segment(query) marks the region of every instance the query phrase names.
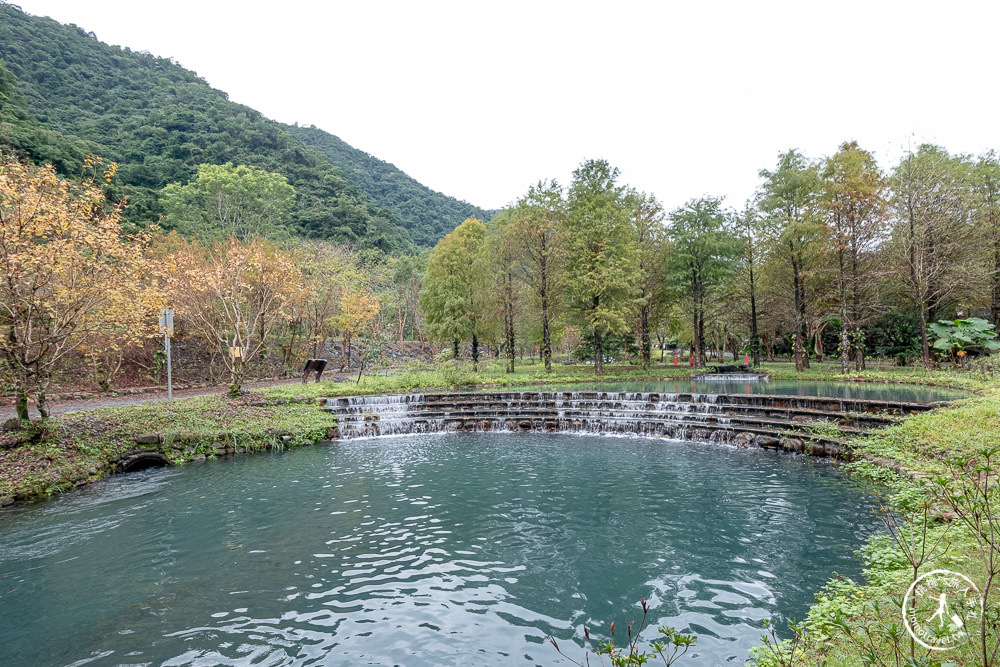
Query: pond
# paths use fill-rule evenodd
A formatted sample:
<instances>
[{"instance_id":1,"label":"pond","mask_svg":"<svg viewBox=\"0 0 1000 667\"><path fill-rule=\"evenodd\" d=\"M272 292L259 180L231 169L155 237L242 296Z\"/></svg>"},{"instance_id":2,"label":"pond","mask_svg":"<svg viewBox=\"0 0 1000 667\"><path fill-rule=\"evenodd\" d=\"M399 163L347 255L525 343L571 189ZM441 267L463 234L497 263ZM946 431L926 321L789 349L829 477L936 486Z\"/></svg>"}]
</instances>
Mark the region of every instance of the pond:
<instances>
[{"instance_id":1,"label":"pond","mask_svg":"<svg viewBox=\"0 0 1000 667\"><path fill-rule=\"evenodd\" d=\"M960 390L933 386L891 383L776 380L761 382L729 381L708 381L696 378L689 380L672 380L536 385L528 385L508 388L512 391L586 391L641 392L716 394L760 394L816 396L851 399L863 399L917 402L950 401L970 397L971 393ZM483 391L497 391L494 387Z\"/></svg>"},{"instance_id":2,"label":"pond","mask_svg":"<svg viewBox=\"0 0 1000 667\"><path fill-rule=\"evenodd\" d=\"M553 635L567 652L583 662L583 625L603 639L612 620L621 628L639 616L637 601L649 599L652 621L698 634L693 665L744 664L766 618L783 627L806 613L816 590L836 573L860 576L855 551L876 528L871 493L829 464L786 454L656 439L536 434L456 434L359 440L119 476L62 498L0 512L0 665L327 665L566 665L546 639Z\"/></svg>"}]
</instances>

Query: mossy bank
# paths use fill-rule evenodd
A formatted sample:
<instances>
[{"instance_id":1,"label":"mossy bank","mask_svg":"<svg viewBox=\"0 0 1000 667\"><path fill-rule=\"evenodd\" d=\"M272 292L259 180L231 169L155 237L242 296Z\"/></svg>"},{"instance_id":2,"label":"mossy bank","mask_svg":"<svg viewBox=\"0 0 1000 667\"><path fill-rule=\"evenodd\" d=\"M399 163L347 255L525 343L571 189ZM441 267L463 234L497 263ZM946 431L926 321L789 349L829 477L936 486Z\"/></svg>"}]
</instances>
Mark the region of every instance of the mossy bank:
<instances>
[{"instance_id":1,"label":"mossy bank","mask_svg":"<svg viewBox=\"0 0 1000 667\"><path fill-rule=\"evenodd\" d=\"M0 504L9 505L15 501L46 497L95 482L116 471L121 463L140 451L160 453L172 464L177 464L270 449L300 446L326 439L337 422L314 401L303 398L271 397L251 391L238 399L215 395L135 406L116 407L64 415L48 421L43 431L34 425L23 430L3 433L4 450L0 450Z\"/></svg>"}]
</instances>

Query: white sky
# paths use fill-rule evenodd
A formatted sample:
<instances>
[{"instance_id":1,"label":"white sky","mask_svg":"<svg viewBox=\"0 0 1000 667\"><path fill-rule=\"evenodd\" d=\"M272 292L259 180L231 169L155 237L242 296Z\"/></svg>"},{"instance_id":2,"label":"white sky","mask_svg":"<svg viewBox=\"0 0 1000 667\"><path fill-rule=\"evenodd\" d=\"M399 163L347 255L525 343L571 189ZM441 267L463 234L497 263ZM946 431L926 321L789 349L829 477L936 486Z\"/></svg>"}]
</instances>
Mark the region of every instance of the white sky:
<instances>
[{"instance_id":1,"label":"white sky","mask_svg":"<svg viewBox=\"0 0 1000 667\"><path fill-rule=\"evenodd\" d=\"M702 195L726 196L728 205L740 208L759 183L758 170L774 168L778 153L794 146L813 159L830 155L849 138L874 152L884 169L895 165L905 148L932 141L955 153L980 153L1000 147L997 51L1000 2L989 0L698 1L461 1L289 0L284 1L12 0L29 13L79 25L103 41L172 58L239 102L281 122L315 125L396 166L429 187L485 208L499 208L517 199L538 179L555 178L567 185L572 171L585 159L604 158L622 171L622 182L656 195L669 210Z\"/></svg>"}]
</instances>

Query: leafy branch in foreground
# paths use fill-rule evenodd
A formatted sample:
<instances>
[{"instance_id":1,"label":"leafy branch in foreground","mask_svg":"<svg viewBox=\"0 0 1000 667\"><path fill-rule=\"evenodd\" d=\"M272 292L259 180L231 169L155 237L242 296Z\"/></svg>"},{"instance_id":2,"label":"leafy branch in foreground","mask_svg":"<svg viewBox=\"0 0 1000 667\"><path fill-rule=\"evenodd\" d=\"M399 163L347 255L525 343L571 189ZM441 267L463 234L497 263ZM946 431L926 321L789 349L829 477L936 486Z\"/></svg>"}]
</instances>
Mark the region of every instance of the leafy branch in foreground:
<instances>
[{"instance_id":1,"label":"leafy branch in foreground","mask_svg":"<svg viewBox=\"0 0 1000 667\"><path fill-rule=\"evenodd\" d=\"M640 636L646 625L650 607L644 598L640 602L643 614L636 628L634 620L627 625L627 641L619 646L615 640L615 622L610 623L610 639L605 642L595 642L591 637L589 629L585 626L584 631L585 637L591 644L602 665L609 664L613 667L627 667L643 665L658 655L666 667L673 665L698 641L694 634L684 634L672 628L663 626L658 628L658 633L663 637L649 644L649 651L640 648ZM560 648L555 639L550 637L550 643L554 646L558 653L580 667L590 666L589 652L584 656L585 663L581 663L566 655ZM604 662L605 655L610 662Z\"/></svg>"}]
</instances>

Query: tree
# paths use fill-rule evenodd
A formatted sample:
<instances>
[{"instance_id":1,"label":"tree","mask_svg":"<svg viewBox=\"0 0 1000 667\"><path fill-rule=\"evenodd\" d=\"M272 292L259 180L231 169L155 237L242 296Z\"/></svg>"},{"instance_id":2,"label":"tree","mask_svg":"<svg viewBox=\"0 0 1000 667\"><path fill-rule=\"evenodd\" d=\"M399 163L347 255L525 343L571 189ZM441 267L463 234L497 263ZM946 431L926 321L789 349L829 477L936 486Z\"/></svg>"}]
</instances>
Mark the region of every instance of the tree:
<instances>
[{"instance_id":1,"label":"tree","mask_svg":"<svg viewBox=\"0 0 1000 667\"><path fill-rule=\"evenodd\" d=\"M540 182L530 188L527 194L516 205L508 232L519 247L520 277L536 298L541 328L541 353L546 373L550 373L552 352L551 327L553 312L556 308L561 263L564 256L565 206L562 196L562 189L555 180Z\"/></svg>"},{"instance_id":2,"label":"tree","mask_svg":"<svg viewBox=\"0 0 1000 667\"><path fill-rule=\"evenodd\" d=\"M742 213L733 216L733 228L740 238L741 257L740 268L745 277L746 291L745 295L750 307L748 315L750 326L749 346L754 368L760 367L761 339L758 326L758 297L759 267L762 261L759 211L748 202Z\"/></svg>"},{"instance_id":3,"label":"tree","mask_svg":"<svg viewBox=\"0 0 1000 667\"><path fill-rule=\"evenodd\" d=\"M486 228L483 222L474 218L469 218L438 242L428 258L426 271L420 297L421 308L427 321L429 333L434 340L453 343L454 357L459 357L459 344L466 340L471 340L474 369L478 365L479 342L483 326L485 310L485 277L480 270L482 264L477 260L485 242Z\"/></svg>"},{"instance_id":4,"label":"tree","mask_svg":"<svg viewBox=\"0 0 1000 667\"><path fill-rule=\"evenodd\" d=\"M570 309L587 328L593 338L596 375L603 375L604 340L607 336L627 332L635 295L638 264L638 251L630 228L629 213L625 200L625 188L616 183L620 172L603 160L588 160L574 171L568 195L568 208L565 222L566 254L566 289Z\"/></svg>"},{"instance_id":5,"label":"tree","mask_svg":"<svg viewBox=\"0 0 1000 667\"><path fill-rule=\"evenodd\" d=\"M971 252L973 227L968 223L967 163L961 158L952 157L940 147L925 144L905 156L893 172L891 180L892 200L896 221L893 231L893 268L900 291L919 314L924 365L931 363L927 324L937 319L937 311L963 287L968 287L974 278L966 260Z\"/></svg>"},{"instance_id":6,"label":"tree","mask_svg":"<svg viewBox=\"0 0 1000 667\"><path fill-rule=\"evenodd\" d=\"M990 316L994 325L1000 325L1000 160L994 152L990 151L979 159L976 163L972 179L973 204L975 213L975 223L978 227L984 251L983 260L987 277L988 297Z\"/></svg>"},{"instance_id":7,"label":"tree","mask_svg":"<svg viewBox=\"0 0 1000 667\"><path fill-rule=\"evenodd\" d=\"M761 170L760 175L765 181L761 193L760 206L766 217L772 244L772 256L785 264L791 273L794 310L794 353L796 370L802 372L809 362L804 355L804 343L808 336L807 325L808 296L807 279L816 266L822 249L823 233L819 208L820 178L817 168L794 149L780 155L776 171Z\"/></svg>"},{"instance_id":8,"label":"tree","mask_svg":"<svg viewBox=\"0 0 1000 667\"><path fill-rule=\"evenodd\" d=\"M512 374L515 370L515 320L519 302L514 275L517 262L518 246L515 235L511 230L514 218L513 213L510 209L506 209L495 216L488 225L485 250L481 255L481 261L487 263L483 270L486 274L494 276L489 290L497 296L492 300L494 313L498 310L502 330L500 347L506 352L507 360L505 371Z\"/></svg>"},{"instance_id":9,"label":"tree","mask_svg":"<svg viewBox=\"0 0 1000 667\"><path fill-rule=\"evenodd\" d=\"M256 238L244 243L233 237L204 250L195 243L189 244L178 259L181 284L175 297L179 313L193 330L197 332L212 346L216 346L230 375L230 395L239 395L252 363L259 358L273 332L280 323L289 319L292 304L301 298L301 276L291 257L272 243Z\"/></svg>"},{"instance_id":10,"label":"tree","mask_svg":"<svg viewBox=\"0 0 1000 667\"><path fill-rule=\"evenodd\" d=\"M287 225L295 200L295 191L283 175L244 165L234 167L230 162L223 165L199 164L197 175L184 186L173 182L162 190L167 225L175 228L181 233L204 242L223 240L232 236L244 241L253 236L275 239L288 237Z\"/></svg>"},{"instance_id":11,"label":"tree","mask_svg":"<svg viewBox=\"0 0 1000 667\"><path fill-rule=\"evenodd\" d=\"M685 206L671 213L667 233L672 245L666 266L667 280L681 292L691 305L689 316L693 332L692 353L697 366L702 367L707 363L705 348L705 301L734 269L739 246L726 229L727 223L721 199L712 197L689 201Z\"/></svg>"},{"instance_id":12,"label":"tree","mask_svg":"<svg viewBox=\"0 0 1000 667\"><path fill-rule=\"evenodd\" d=\"M636 281L637 292L635 302L638 323L638 339L643 368L648 369L651 363L650 315L667 298L663 275L665 231L663 223L663 209L654 196L643 193L633 192L628 195L627 201L630 211L631 229L638 253L638 263Z\"/></svg>"},{"instance_id":13,"label":"tree","mask_svg":"<svg viewBox=\"0 0 1000 667\"><path fill-rule=\"evenodd\" d=\"M121 208L107 204L99 182L113 179L115 165L110 165L98 177L99 161L88 157L89 177L73 182L57 178L51 166L38 167L4 156L0 160L0 350L5 372L14 389L18 418L28 419L28 397L33 394L35 405L43 419L48 417L46 394L55 373L68 356L89 340L109 331L136 338L153 333L150 314L159 304L156 284L143 289L143 276L148 270L142 254L147 234L124 235L121 228Z\"/></svg>"},{"instance_id":14,"label":"tree","mask_svg":"<svg viewBox=\"0 0 1000 667\"><path fill-rule=\"evenodd\" d=\"M886 193L887 183L872 155L853 142L844 142L837 153L827 160L823 172L824 186L823 203L828 215L834 254L837 259L837 278L841 325L839 352L842 372L846 374L849 369L850 357L854 356L857 371L863 370L864 364L863 336L861 327L872 311L873 266L869 265L875 249L883 237L887 208Z\"/></svg>"},{"instance_id":15,"label":"tree","mask_svg":"<svg viewBox=\"0 0 1000 667\"><path fill-rule=\"evenodd\" d=\"M378 313L381 307L379 300L372 294L362 291L348 291L339 299L339 309L332 321L333 325L342 332L342 364L345 363L348 370L350 369L350 351L352 338L362 332L372 321Z\"/></svg>"}]
</instances>

